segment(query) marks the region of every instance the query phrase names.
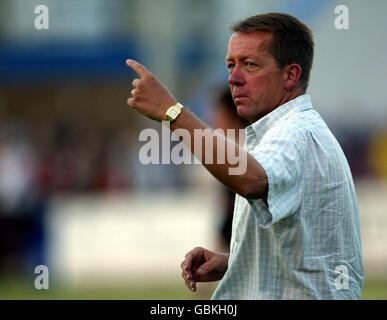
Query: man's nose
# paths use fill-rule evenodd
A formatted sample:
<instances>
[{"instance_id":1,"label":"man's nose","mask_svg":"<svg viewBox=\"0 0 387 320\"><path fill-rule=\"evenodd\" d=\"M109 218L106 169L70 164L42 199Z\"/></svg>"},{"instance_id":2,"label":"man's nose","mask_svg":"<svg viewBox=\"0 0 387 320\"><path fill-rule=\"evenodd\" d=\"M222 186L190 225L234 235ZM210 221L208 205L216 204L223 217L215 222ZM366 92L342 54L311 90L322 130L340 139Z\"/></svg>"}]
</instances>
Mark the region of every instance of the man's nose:
<instances>
[{"instance_id":1,"label":"man's nose","mask_svg":"<svg viewBox=\"0 0 387 320\"><path fill-rule=\"evenodd\" d=\"M243 85L244 83L244 78L243 74L239 68L235 67L230 73L228 79L229 84L232 85Z\"/></svg>"}]
</instances>

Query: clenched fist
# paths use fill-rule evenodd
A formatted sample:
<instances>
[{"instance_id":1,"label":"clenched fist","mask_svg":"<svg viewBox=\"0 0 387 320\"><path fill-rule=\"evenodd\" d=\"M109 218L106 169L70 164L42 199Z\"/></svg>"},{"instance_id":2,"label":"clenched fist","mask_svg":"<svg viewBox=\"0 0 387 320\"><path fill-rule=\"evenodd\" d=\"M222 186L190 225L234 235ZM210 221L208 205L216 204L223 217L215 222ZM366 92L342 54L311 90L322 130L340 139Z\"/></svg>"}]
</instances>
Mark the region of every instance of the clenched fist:
<instances>
[{"instance_id":1,"label":"clenched fist","mask_svg":"<svg viewBox=\"0 0 387 320\"><path fill-rule=\"evenodd\" d=\"M141 64L134 60L128 59L125 63L134 70L140 77L133 80L132 84L133 88L131 92L132 97L127 100L127 104L142 114L156 121L163 121L167 110L170 106L175 105L177 101L165 86L150 72Z\"/></svg>"}]
</instances>

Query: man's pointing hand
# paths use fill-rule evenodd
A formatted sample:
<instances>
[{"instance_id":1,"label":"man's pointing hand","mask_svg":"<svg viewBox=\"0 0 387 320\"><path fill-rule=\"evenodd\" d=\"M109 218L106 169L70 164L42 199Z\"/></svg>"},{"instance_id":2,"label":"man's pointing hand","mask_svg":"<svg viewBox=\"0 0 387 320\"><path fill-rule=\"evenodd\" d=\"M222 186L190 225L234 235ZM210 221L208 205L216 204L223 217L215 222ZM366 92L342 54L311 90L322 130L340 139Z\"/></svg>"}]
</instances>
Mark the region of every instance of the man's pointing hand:
<instances>
[{"instance_id":1,"label":"man's pointing hand","mask_svg":"<svg viewBox=\"0 0 387 320\"><path fill-rule=\"evenodd\" d=\"M152 73L147 70L145 66L134 60L128 59L125 63L136 72L140 77L133 80L132 84L133 88L131 92L132 97L127 100L127 104L142 114L152 119L160 122L164 120L165 113L170 106L174 105L178 102L169 91Z\"/></svg>"}]
</instances>

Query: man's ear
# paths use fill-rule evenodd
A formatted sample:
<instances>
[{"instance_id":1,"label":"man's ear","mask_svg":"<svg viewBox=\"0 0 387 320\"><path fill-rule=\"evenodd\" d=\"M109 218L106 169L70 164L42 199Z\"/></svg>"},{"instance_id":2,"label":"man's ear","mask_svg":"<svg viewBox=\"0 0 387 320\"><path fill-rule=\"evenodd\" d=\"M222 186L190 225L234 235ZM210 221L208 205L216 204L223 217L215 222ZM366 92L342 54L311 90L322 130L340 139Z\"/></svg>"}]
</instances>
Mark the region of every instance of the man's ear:
<instances>
[{"instance_id":1,"label":"man's ear","mask_svg":"<svg viewBox=\"0 0 387 320\"><path fill-rule=\"evenodd\" d=\"M296 88L301 77L302 73L302 69L300 65L295 63L286 66L283 73L285 82L284 81L284 86L285 90L290 91L291 91Z\"/></svg>"}]
</instances>

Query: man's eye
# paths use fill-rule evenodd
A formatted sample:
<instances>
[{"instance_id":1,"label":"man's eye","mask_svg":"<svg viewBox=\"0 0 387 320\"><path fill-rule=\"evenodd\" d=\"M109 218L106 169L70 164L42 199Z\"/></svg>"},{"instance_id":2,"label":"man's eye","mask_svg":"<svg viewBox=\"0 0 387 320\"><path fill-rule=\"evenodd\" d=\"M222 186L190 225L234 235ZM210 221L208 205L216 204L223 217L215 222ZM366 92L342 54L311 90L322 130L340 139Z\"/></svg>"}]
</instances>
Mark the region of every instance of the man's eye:
<instances>
[{"instance_id":1,"label":"man's eye","mask_svg":"<svg viewBox=\"0 0 387 320\"><path fill-rule=\"evenodd\" d=\"M234 65L235 64L231 63L227 65L227 68L230 69L234 67Z\"/></svg>"},{"instance_id":2,"label":"man's eye","mask_svg":"<svg viewBox=\"0 0 387 320\"><path fill-rule=\"evenodd\" d=\"M253 67L258 66L256 64L251 62L247 62L246 65L249 67Z\"/></svg>"}]
</instances>

